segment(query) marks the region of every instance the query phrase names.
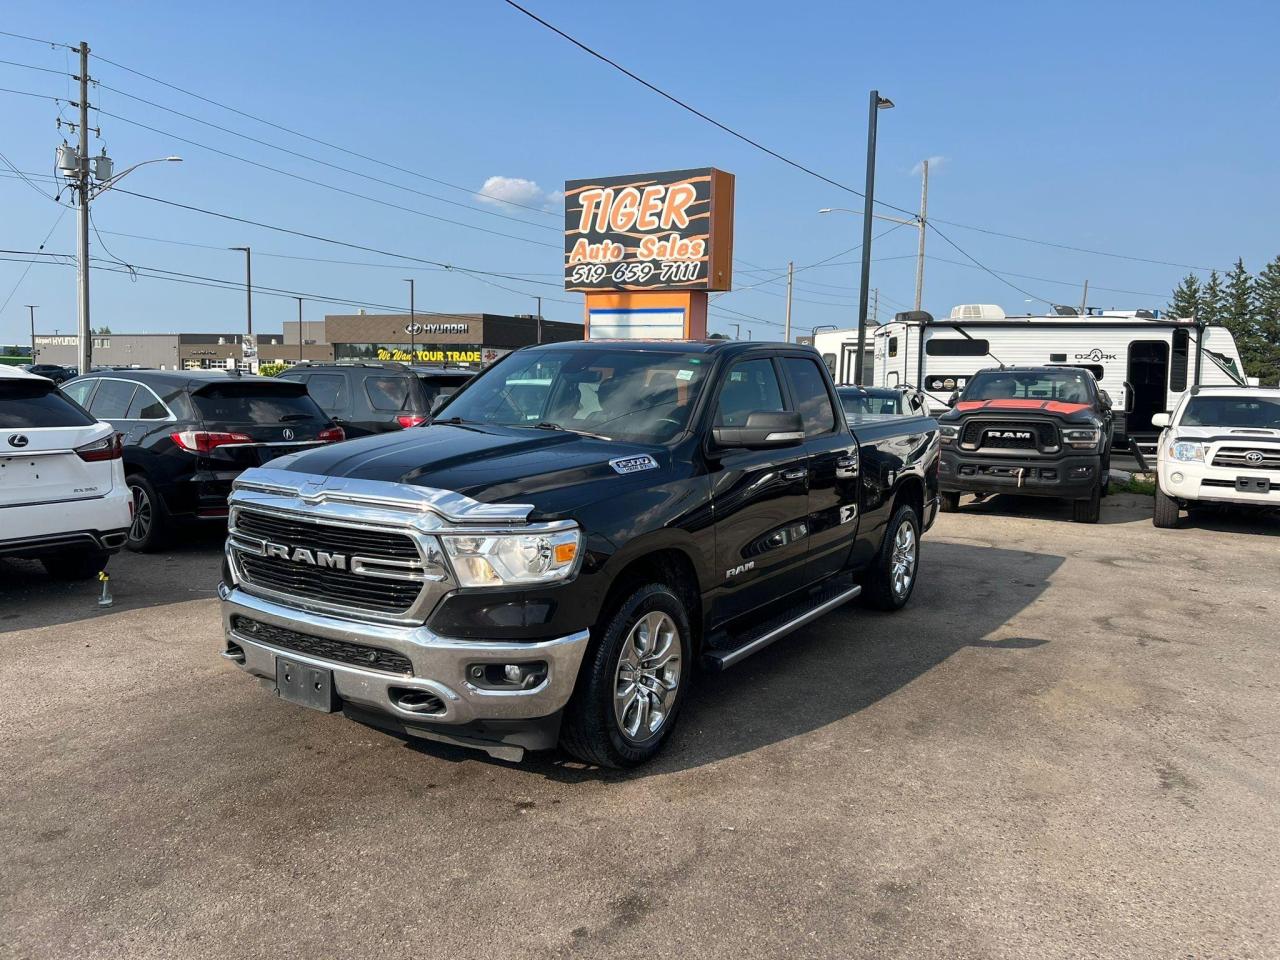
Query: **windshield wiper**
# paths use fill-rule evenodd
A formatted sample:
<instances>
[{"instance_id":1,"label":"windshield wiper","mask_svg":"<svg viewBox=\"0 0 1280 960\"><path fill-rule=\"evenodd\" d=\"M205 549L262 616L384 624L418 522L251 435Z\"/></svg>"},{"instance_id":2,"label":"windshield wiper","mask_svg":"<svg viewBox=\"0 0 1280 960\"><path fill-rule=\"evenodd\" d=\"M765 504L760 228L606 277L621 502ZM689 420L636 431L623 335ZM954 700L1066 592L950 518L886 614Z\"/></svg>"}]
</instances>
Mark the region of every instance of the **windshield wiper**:
<instances>
[{"instance_id":1,"label":"windshield wiper","mask_svg":"<svg viewBox=\"0 0 1280 960\"><path fill-rule=\"evenodd\" d=\"M533 428L563 432L569 432L597 439L606 440L611 440L612 438L602 435L586 431L569 428L557 423L548 421L544 421L533 425Z\"/></svg>"}]
</instances>

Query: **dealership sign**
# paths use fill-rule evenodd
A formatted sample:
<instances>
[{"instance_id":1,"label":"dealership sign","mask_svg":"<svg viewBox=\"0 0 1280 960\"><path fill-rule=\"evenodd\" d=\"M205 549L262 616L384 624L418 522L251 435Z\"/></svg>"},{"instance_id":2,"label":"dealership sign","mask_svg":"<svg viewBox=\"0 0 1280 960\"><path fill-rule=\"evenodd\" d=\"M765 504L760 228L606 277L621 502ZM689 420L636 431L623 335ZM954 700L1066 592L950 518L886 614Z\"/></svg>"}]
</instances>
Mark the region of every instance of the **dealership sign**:
<instances>
[{"instance_id":1,"label":"dealership sign","mask_svg":"<svg viewBox=\"0 0 1280 960\"><path fill-rule=\"evenodd\" d=\"M404 332L411 335L434 334L466 334L469 330L469 323L431 323L411 322L404 325Z\"/></svg>"},{"instance_id":2,"label":"dealership sign","mask_svg":"<svg viewBox=\"0 0 1280 960\"><path fill-rule=\"evenodd\" d=\"M648 174L568 181L565 186L565 289L592 291L624 290L730 290L731 274L734 176L710 167Z\"/></svg>"}]
</instances>

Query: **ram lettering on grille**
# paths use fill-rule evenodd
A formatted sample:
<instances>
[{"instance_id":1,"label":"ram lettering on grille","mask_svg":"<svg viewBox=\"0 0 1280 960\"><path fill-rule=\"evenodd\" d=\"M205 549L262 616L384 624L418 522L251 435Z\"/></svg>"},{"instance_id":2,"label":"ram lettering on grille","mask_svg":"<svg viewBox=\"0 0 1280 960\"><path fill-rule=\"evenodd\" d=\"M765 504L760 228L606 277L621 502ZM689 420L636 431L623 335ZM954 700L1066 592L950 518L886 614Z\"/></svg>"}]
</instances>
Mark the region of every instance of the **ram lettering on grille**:
<instances>
[{"instance_id":1,"label":"ram lettering on grille","mask_svg":"<svg viewBox=\"0 0 1280 960\"><path fill-rule=\"evenodd\" d=\"M318 549L314 550L303 547L292 547L281 544L266 542L263 547L266 555L295 562L304 563L314 566L323 567L340 570L348 570L348 556Z\"/></svg>"}]
</instances>

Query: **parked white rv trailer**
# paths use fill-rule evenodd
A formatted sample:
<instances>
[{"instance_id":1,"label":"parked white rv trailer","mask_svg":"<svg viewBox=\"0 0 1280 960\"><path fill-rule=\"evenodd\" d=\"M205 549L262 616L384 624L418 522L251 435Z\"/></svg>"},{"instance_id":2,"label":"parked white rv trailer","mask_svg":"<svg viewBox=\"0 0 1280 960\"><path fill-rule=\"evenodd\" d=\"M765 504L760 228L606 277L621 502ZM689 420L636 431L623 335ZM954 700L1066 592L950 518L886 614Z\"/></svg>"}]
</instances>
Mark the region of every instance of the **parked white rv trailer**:
<instances>
[{"instance_id":1,"label":"parked white rv trailer","mask_svg":"<svg viewBox=\"0 0 1280 960\"><path fill-rule=\"evenodd\" d=\"M1068 365L1089 369L1116 405L1116 447L1124 447L1131 437L1143 451L1151 450L1159 431L1151 425L1151 415L1173 409L1184 391L1194 385L1247 386L1240 357L1231 333L1222 326L1203 326L1194 320L1162 318L1149 311L1111 311L1085 315L1007 317L997 305L967 305L954 308L947 320L934 320L926 314L900 314L897 320L874 329L874 369L867 385L888 386L915 385L925 392L934 411L944 410L951 394L964 388L970 376L979 370L1000 365Z\"/></svg>"},{"instance_id":2,"label":"parked white rv trailer","mask_svg":"<svg viewBox=\"0 0 1280 960\"><path fill-rule=\"evenodd\" d=\"M820 353L838 385L851 385L855 383L855 362L858 334L857 327L817 332L812 337L812 345ZM872 377L874 336L879 327L869 323L865 335L864 378L869 386Z\"/></svg>"}]
</instances>

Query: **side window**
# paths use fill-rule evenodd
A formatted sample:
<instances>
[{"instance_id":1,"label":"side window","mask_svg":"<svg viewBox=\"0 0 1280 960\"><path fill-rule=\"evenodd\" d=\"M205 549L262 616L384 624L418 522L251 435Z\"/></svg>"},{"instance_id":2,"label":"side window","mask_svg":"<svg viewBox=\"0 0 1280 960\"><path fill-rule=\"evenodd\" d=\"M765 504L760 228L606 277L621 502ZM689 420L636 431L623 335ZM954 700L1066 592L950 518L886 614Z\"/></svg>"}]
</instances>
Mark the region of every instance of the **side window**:
<instances>
[{"instance_id":1,"label":"side window","mask_svg":"<svg viewBox=\"0 0 1280 960\"><path fill-rule=\"evenodd\" d=\"M836 425L834 412L824 378L815 362L806 358L788 357L783 359L793 390L794 401L804 423L806 436L811 437L827 433L833 430Z\"/></svg>"},{"instance_id":2,"label":"side window","mask_svg":"<svg viewBox=\"0 0 1280 960\"><path fill-rule=\"evenodd\" d=\"M715 421L716 426L744 426L750 413L763 411L780 412L786 409L772 361L767 358L740 362L730 369L720 394Z\"/></svg>"},{"instance_id":3,"label":"side window","mask_svg":"<svg viewBox=\"0 0 1280 960\"><path fill-rule=\"evenodd\" d=\"M346 378L340 374L313 374L303 380L310 395L321 408L327 412L337 411L345 409L347 405Z\"/></svg>"},{"instance_id":4,"label":"side window","mask_svg":"<svg viewBox=\"0 0 1280 960\"><path fill-rule=\"evenodd\" d=\"M148 387L139 384L126 414L126 419L153 420L162 420L168 418L168 412L165 406Z\"/></svg>"},{"instance_id":5,"label":"side window","mask_svg":"<svg viewBox=\"0 0 1280 960\"><path fill-rule=\"evenodd\" d=\"M365 380L365 392L374 410L385 411L401 411L409 408L410 400L410 377L370 377Z\"/></svg>"},{"instance_id":6,"label":"side window","mask_svg":"<svg viewBox=\"0 0 1280 960\"><path fill-rule=\"evenodd\" d=\"M888 355L891 358L898 356L898 336L892 336L889 338Z\"/></svg>"},{"instance_id":7,"label":"side window","mask_svg":"<svg viewBox=\"0 0 1280 960\"><path fill-rule=\"evenodd\" d=\"M65 395L83 407L88 408L88 398L98 381L93 379L86 379L65 385L60 388Z\"/></svg>"},{"instance_id":8,"label":"side window","mask_svg":"<svg viewBox=\"0 0 1280 960\"><path fill-rule=\"evenodd\" d=\"M125 419L136 388L135 384L126 381L103 379L93 398L90 411L96 417L104 420Z\"/></svg>"}]
</instances>

